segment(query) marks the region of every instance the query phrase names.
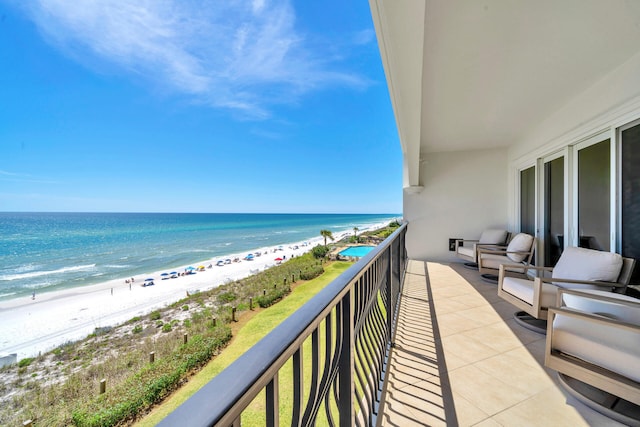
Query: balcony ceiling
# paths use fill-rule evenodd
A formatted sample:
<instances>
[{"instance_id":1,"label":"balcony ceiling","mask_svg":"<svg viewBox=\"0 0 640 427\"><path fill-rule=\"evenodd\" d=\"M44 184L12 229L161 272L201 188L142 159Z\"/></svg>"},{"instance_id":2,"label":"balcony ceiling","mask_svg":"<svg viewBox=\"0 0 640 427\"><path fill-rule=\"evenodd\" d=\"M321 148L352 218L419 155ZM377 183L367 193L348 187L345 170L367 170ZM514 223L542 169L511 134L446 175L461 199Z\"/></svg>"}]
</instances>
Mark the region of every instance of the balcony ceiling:
<instances>
[{"instance_id":1,"label":"balcony ceiling","mask_svg":"<svg viewBox=\"0 0 640 427\"><path fill-rule=\"evenodd\" d=\"M616 0L520 0L467 0L370 0L371 7L404 153L416 159L430 152L461 150L507 146L522 138L553 113L640 51L640 1Z\"/></svg>"}]
</instances>

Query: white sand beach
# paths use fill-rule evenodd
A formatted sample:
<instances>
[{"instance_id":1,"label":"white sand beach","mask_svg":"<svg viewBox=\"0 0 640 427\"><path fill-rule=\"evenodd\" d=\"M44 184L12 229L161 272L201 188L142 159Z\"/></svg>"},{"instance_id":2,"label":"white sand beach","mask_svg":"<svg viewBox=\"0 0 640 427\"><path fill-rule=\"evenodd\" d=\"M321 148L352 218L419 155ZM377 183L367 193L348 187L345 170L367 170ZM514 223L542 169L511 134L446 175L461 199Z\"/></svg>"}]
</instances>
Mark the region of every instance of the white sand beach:
<instances>
[{"instance_id":1,"label":"white sand beach","mask_svg":"<svg viewBox=\"0 0 640 427\"><path fill-rule=\"evenodd\" d=\"M319 237L308 240L307 246L302 242L283 245L281 251L274 247L255 248L252 253L259 251L263 254L251 261L242 260L248 252L220 257L199 263L194 266L213 264L211 268L192 274L170 279L161 280L161 273L171 271L182 272L187 266L137 276L131 285L125 283L124 278L95 285L35 295L35 299L29 297L0 302L0 317L2 324L0 331L0 357L16 353L17 360L38 355L67 342L82 339L99 327L115 326L136 316L140 316L184 298L186 294L210 289L226 282L246 277L275 265L275 258L280 257L288 260L310 250L324 239ZM215 266L217 260L237 257L243 261L222 266ZM155 285L146 287L141 286L148 277L155 278ZM334 236L336 240L351 233L344 232Z\"/></svg>"}]
</instances>

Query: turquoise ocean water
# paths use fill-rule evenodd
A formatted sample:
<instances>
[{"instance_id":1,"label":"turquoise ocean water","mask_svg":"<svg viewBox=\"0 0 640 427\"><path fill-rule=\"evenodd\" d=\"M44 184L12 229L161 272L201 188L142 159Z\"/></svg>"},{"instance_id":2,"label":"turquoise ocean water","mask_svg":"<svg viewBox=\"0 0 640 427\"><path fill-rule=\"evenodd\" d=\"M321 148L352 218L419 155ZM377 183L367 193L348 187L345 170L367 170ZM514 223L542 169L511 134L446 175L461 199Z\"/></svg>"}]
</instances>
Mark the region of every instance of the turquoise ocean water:
<instances>
[{"instance_id":1,"label":"turquoise ocean water","mask_svg":"<svg viewBox=\"0 0 640 427\"><path fill-rule=\"evenodd\" d=\"M400 215L384 214L194 214L126 213L0 213L0 301L42 292L82 286L178 267L234 253L240 253L268 246L283 245L319 237L320 229L329 229L335 234L400 219Z\"/></svg>"}]
</instances>

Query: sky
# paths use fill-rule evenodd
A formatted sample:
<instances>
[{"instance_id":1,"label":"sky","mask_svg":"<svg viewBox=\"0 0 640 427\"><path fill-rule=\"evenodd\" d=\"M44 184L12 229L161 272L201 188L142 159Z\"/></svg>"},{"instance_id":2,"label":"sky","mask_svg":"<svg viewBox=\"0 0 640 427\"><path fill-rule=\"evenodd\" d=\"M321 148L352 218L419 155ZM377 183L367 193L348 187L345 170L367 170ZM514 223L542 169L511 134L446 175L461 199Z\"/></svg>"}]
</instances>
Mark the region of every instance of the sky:
<instances>
[{"instance_id":1,"label":"sky","mask_svg":"<svg viewBox=\"0 0 640 427\"><path fill-rule=\"evenodd\" d=\"M367 1L245 0L210 1L173 0L0 0L0 211L155 212L401 213L402 209L402 154L369 8Z\"/></svg>"}]
</instances>

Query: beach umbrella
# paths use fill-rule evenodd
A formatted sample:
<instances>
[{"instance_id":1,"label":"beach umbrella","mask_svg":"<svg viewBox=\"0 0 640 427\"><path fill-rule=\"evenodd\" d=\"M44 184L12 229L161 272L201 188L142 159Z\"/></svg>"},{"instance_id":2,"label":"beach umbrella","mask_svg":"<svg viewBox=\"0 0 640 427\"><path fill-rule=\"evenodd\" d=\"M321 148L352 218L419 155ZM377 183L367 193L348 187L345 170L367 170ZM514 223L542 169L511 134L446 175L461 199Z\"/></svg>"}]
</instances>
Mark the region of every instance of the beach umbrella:
<instances>
[{"instance_id":1,"label":"beach umbrella","mask_svg":"<svg viewBox=\"0 0 640 427\"><path fill-rule=\"evenodd\" d=\"M274 261L280 261L284 260L280 257L276 258L275 257Z\"/></svg>"},{"instance_id":2,"label":"beach umbrella","mask_svg":"<svg viewBox=\"0 0 640 427\"><path fill-rule=\"evenodd\" d=\"M191 266L188 267L184 270L191 271L192 271L196 269L195 267Z\"/></svg>"},{"instance_id":3,"label":"beach umbrella","mask_svg":"<svg viewBox=\"0 0 640 427\"><path fill-rule=\"evenodd\" d=\"M168 278L169 275L170 274L165 272L161 274L161 277L164 279Z\"/></svg>"}]
</instances>

